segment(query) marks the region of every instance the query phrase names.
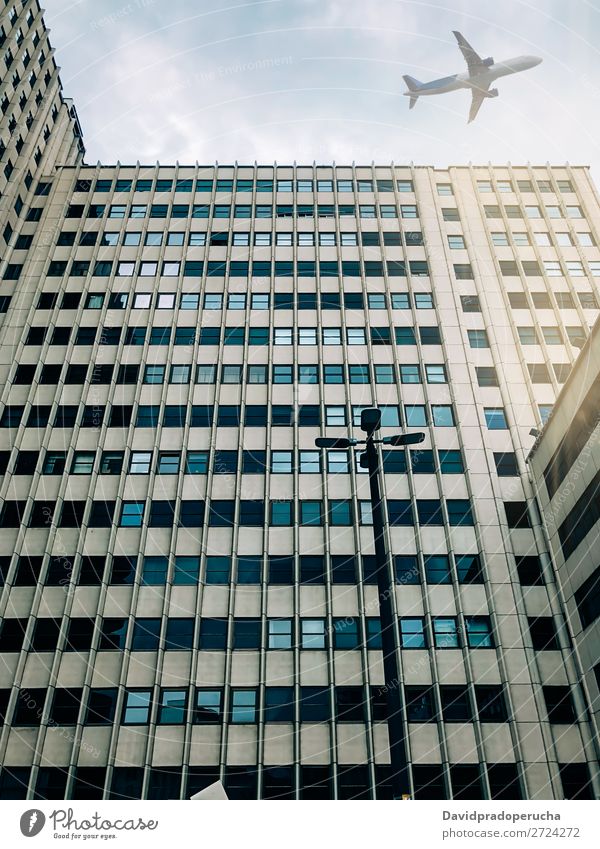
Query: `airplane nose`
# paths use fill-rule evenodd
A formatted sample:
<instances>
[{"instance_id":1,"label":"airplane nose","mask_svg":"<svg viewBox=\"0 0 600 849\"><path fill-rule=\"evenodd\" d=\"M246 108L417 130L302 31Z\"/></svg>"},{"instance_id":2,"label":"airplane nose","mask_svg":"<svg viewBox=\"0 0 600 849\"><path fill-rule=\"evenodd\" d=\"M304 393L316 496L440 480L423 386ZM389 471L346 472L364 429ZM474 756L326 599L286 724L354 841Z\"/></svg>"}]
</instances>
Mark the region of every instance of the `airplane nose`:
<instances>
[{"instance_id":1,"label":"airplane nose","mask_svg":"<svg viewBox=\"0 0 600 849\"><path fill-rule=\"evenodd\" d=\"M543 61L542 58L534 56L528 56L527 59L530 64L531 67L534 67L538 65Z\"/></svg>"}]
</instances>

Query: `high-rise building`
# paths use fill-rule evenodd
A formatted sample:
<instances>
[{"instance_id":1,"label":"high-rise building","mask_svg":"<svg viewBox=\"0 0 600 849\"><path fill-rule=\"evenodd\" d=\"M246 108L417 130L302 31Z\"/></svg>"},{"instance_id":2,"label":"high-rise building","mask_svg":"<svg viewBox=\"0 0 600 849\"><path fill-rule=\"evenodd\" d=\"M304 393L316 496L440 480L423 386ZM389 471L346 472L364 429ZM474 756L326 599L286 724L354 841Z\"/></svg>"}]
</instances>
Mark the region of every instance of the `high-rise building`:
<instances>
[{"instance_id":1,"label":"high-rise building","mask_svg":"<svg viewBox=\"0 0 600 849\"><path fill-rule=\"evenodd\" d=\"M573 652L562 593L525 464L536 428L545 420L598 313L600 270L599 200L585 167L241 166L85 165L75 110L65 104L36 1L5 6L2 153L0 303L1 463L0 798L187 798L220 776L232 798L388 798L386 711L367 475L351 450L316 451L316 436L348 436L366 405L382 408L383 435L422 429L427 436L419 450L390 450L384 457L386 536L397 582L394 604L398 627L400 687L413 795L417 798L593 798L599 795L598 748L578 654Z\"/></svg>"},{"instance_id":2,"label":"high-rise building","mask_svg":"<svg viewBox=\"0 0 600 849\"><path fill-rule=\"evenodd\" d=\"M600 322L597 322L557 400L551 416L528 457L558 579L574 644L594 718L596 734L600 723L600 445Z\"/></svg>"}]
</instances>

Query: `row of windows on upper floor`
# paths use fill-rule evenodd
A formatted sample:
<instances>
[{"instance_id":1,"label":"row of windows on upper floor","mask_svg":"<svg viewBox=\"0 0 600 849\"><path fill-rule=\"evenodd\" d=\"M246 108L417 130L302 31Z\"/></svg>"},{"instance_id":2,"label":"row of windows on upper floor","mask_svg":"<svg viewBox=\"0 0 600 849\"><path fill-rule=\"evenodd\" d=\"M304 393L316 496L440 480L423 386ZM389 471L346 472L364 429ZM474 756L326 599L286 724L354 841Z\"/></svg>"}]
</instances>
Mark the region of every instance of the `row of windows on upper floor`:
<instances>
[{"instance_id":1,"label":"row of windows on upper floor","mask_svg":"<svg viewBox=\"0 0 600 849\"><path fill-rule=\"evenodd\" d=\"M190 415L186 405L165 405L162 418L162 427L184 427L189 419L190 427L211 427L213 423L220 427L239 427L242 423L247 427L282 427L301 426L320 427L322 419L320 405L303 404L296 408L292 405L245 405L244 410L238 405L192 405ZM56 407L52 427L74 427L79 419L80 427L100 428L104 422L109 427L129 427L133 420L133 405L110 404L108 416L106 406L99 404L84 405L80 418L78 405L60 405ZM433 426L452 427L456 423L452 404L404 405L404 417L398 405L381 405L383 427L399 427L404 420L406 427ZM350 418L346 405L324 405L324 423L328 426L347 426L349 421L355 426L360 426L360 416L364 406L352 405ZM160 420L161 405L137 405L135 427L158 427ZM31 405L24 427L45 428L50 422L52 405ZM20 426L25 410L25 405L6 405L0 417L0 428L11 428ZM501 416L495 412L492 420L499 423ZM501 408L489 408L495 411Z\"/></svg>"},{"instance_id":2,"label":"row of windows on upper floor","mask_svg":"<svg viewBox=\"0 0 600 849\"><path fill-rule=\"evenodd\" d=\"M519 219L526 218L535 220L544 218L551 219L582 219L585 217L581 206L577 205L546 205L542 206L536 205L527 205L523 206L515 205L504 205L503 207L497 206L487 205L483 207L486 219L498 219L505 216L509 219Z\"/></svg>"},{"instance_id":3,"label":"row of windows on upper floor","mask_svg":"<svg viewBox=\"0 0 600 849\"><path fill-rule=\"evenodd\" d=\"M122 338L125 345L143 346L147 340L150 346L168 346L172 341L175 346L194 345L200 329L194 326L132 326L101 326L100 331L97 326L81 326L75 330L74 345L94 345L97 338L99 345L119 345ZM48 336L49 327L34 324L27 332L24 342L25 346L40 346L48 339L49 346L69 345L74 327L55 325ZM334 365L322 364L323 383L345 383L346 367L342 364ZM371 367L368 365L347 364L349 383L371 383ZM297 382L319 384L319 365L299 364L297 368ZM522 345L540 345L540 337L538 327L532 325L516 327ZM223 365L221 371L221 383L239 383L243 381L244 370L241 365ZM547 345L565 344L562 327L555 326L541 326L541 336ZM400 365L400 383L422 383L420 366L415 364ZM293 365L273 365L272 370L272 383L294 383ZM490 348L488 334L485 329L466 330L470 348ZM374 364L375 383L392 383L396 381L395 366ZM249 365L246 370L246 381L250 383L267 383L268 366L264 365ZM297 340L299 345L318 345L317 328L298 327ZM427 383L444 383L448 381L442 366L424 365ZM580 326L566 326L564 330L571 345L586 339L584 328ZM229 294L227 301L227 309L246 309L246 294ZM224 296L220 294L205 294L204 309L222 309ZM385 309L387 297L383 294L367 294L367 301L369 309ZM274 295L274 309L287 308L293 301L293 294ZM415 295L416 307L431 307L431 295ZM316 308L316 293L301 300L303 308ZM396 296L391 295L392 303L397 304L400 299L406 309L409 305L409 295ZM347 328L347 344L356 344L355 328ZM331 328L321 328L323 344L328 344ZM381 343L380 335L371 333L371 344ZM44 369L60 369L60 365L45 365ZM321 299L321 309L328 300L325 294ZM39 383L48 382L40 375Z\"/></svg>"},{"instance_id":4,"label":"row of windows on upper floor","mask_svg":"<svg viewBox=\"0 0 600 849\"><path fill-rule=\"evenodd\" d=\"M282 526L321 527L328 525L336 527L351 527L355 525L353 500L330 499L326 510L323 500L300 500L296 511L294 501L271 501L270 505L263 500L233 500L212 498L207 512L204 500L183 500L177 505L176 501L162 500L139 501L121 501L117 511L117 501L63 501L59 512L56 501L34 501L29 510L27 501L5 501L0 512L0 528L30 527L49 530L53 524L62 528L106 527L141 528L145 519L148 528L203 527L206 519L209 527L232 528L236 524L242 527ZM416 509L419 525L443 527L446 522L450 527L475 526L470 500L466 499L416 499ZM412 502L407 499L388 499L387 507L390 526L415 527L415 518ZM508 502L511 511L517 509L519 522L514 527L532 527L525 502ZM358 501L357 519L361 525L373 525L370 501Z\"/></svg>"},{"instance_id":5,"label":"row of windows on upper floor","mask_svg":"<svg viewBox=\"0 0 600 849\"><path fill-rule=\"evenodd\" d=\"M114 377L116 384L134 385L140 382L147 384L164 384L167 379L169 384L189 385L193 377L196 384L215 383L215 366L196 365L194 372L191 364L159 364L145 365L135 364L98 363L94 364L70 364L64 368L62 363L41 365L37 380L37 384L56 385L61 381L66 385L84 385L88 380L91 385L106 385L112 383ZM571 362L552 363L552 374L546 362L525 364L532 383L542 384L551 383L554 379L561 384L567 380L572 368ZM12 381L14 385L35 385L38 364L19 364L16 368ZM500 383L495 366L475 366L476 383L481 387L499 387ZM225 344L243 346L245 332L243 328L225 328ZM396 328L396 345L417 345L413 328ZM293 328L275 328L274 345L293 345ZM372 328L373 344L391 344L390 328ZM215 328L209 333L202 329L200 339L200 345L218 345L220 340L220 328ZM432 383L446 383L445 366L431 367ZM339 328L334 328L331 337L324 336L324 344L341 345ZM309 329L304 338L306 345L317 345L316 331ZM422 333L422 344L439 344L439 337L430 342ZM232 377L237 374L241 380L242 372L231 371L227 374ZM256 344L268 344L268 331L264 341ZM412 375L417 378L417 372L413 371ZM119 366L115 374L115 365Z\"/></svg>"},{"instance_id":6,"label":"row of windows on upper floor","mask_svg":"<svg viewBox=\"0 0 600 849\"><path fill-rule=\"evenodd\" d=\"M251 246L290 246L309 247L317 245L324 247L349 247L354 246L379 247L418 246L423 245L423 233L419 231L375 231L360 231L346 232L300 232L296 231L260 232L227 231L219 232L193 231L187 234L187 246ZM121 245L132 248L142 244L147 247L182 246L186 245L186 234L178 231L148 231L144 234L140 231L89 231L81 232L77 245L84 247L93 247L98 243L104 247ZM534 236L536 244L543 247L573 247L575 243L570 232L559 233L535 232ZM77 231L62 231L57 240L57 246L68 247L75 245ZM525 232L514 232L510 234L513 245L518 246L531 246L529 234ZM589 232L577 232L578 244L583 247L596 247L595 237ZM464 249L466 245L463 234L447 235L449 249ZM495 246L509 246L509 235L505 232L491 232L492 241ZM15 249L27 249L32 245L33 235L22 234L15 241ZM37 220L38 212L34 212L27 220Z\"/></svg>"},{"instance_id":7,"label":"row of windows on upper floor","mask_svg":"<svg viewBox=\"0 0 600 849\"><path fill-rule=\"evenodd\" d=\"M297 563L294 555L267 555L266 574L263 555L237 555L235 562L232 557L208 556L205 563L204 580L207 584L229 584L260 585L264 579L270 583L335 584L377 584L376 561L373 555L338 554L318 555L311 547L311 555L299 554ZM44 568L44 556L19 555L11 577L11 555L0 556L0 585L9 584L16 587L35 586L65 586L72 582L80 587L99 586L103 583L115 585L132 585L138 570L138 555L112 555L110 559L103 555L81 555L79 565L75 567L76 555L62 554L49 556ZM448 555L391 555L392 578L400 585L439 584L481 584L485 580L481 555L453 553L452 558ZM153 555L147 562L145 557L141 580L149 584L158 575L158 583L192 586L198 585L200 570L200 556L180 555L171 558ZM542 586L546 585L541 559L534 555L514 555L516 572L520 586Z\"/></svg>"},{"instance_id":8,"label":"row of windows on upper floor","mask_svg":"<svg viewBox=\"0 0 600 849\"><path fill-rule=\"evenodd\" d=\"M301 384L318 385L321 375L323 384L371 384L373 371L376 384L396 384L398 371L395 365L353 365L301 364L296 367L289 365L247 365L229 364L220 367L220 383L225 384L240 384L244 382L252 384L292 384L296 381ZM444 364L407 364L399 366L400 384L419 384L423 382L423 371L428 384L447 384L446 370ZM59 383L63 363L43 365L36 381L41 385ZM12 382L23 385L29 385L35 380L35 365L19 365ZM171 327L151 328L149 345L168 345L170 341ZM130 368L121 363L117 378L118 383L138 382L139 366L134 365ZM174 345L194 344L195 328L176 328ZM218 369L213 363L196 374L197 382L216 384ZM126 331L125 344L143 345L145 340L146 328L133 328ZM97 328L79 328L75 344L93 344ZM100 344L118 344L121 328L103 328ZM171 382L180 382L187 372L170 371ZM101 374L108 374L106 370L92 376L93 383L102 382ZM67 344L59 340L59 334L53 333L51 344ZM155 372L149 372L144 382L154 382ZM34 344L29 336L29 344Z\"/></svg>"},{"instance_id":9,"label":"row of windows on upper floor","mask_svg":"<svg viewBox=\"0 0 600 849\"><path fill-rule=\"evenodd\" d=\"M299 618L296 636L293 619L267 619L264 624L261 619L233 619L230 647L234 650L290 650L296 648L307 650L326 650L330 647L339 650L359 649L364 645L373 650L381 650L381 624L377 617L366 617L363 637L360 618L334 617L330 626L326 618ZM401 649L450 648L494 648L490 616L466 615L462 617L400 617ZM94 619L72 618L68 622L64 651L89 652L94 645L98 651L108 650L157 651L160 647L162 619L144 618L134 620L131 636L132 643L128 645L129 620L125 618L103 618L96 630ZM196 646L200 650L223 651L228 648L229 620L217 618L168 618L162 639L164 650L192 651ZM37 618L28 650L39 652L56 650L61 639L61 619ZM0 636L1 651L20 652L24 648L27 619L4 619Z\"/></svg>"},{"instance_id":10,"label":"row of windows on upper floor","mask_svg":"<svg viewBox=\"0 0 600 849\"><path fill-rule=\"evenodd\" d=\"M401 193L414 191L413 181L409 179L343 179L320 179L314 180L310 178L272 180L256 178L218 179L201 179L194 180L189 178L177 179L152 178L132 179L89 179L81 178L76 181L74 190L78 192L96 192L129 192L133 191L178 192L210 192L214 191L230 193L239 192L293 192L301 193L312 192L332 192L335 188L338 193L359 192L391 192L395 190ZM574 193L573 183L566 179L556 180L556 188L551 180L540 180L535 182L538 191L545 193L551 192ZM436 183L437 195L451 197L454 193L452 183ZM511 180L496 180L497 191L506 193L516 191ZM534 183L529 180L517 180L518 191L529 193L534 191ZM493 190L491 181L477 181L479 192L487 192Z\"/></svg>"},{"instance_id":11,"label":"row of windows on upper floor","mask_svg":"<svg viewBox=\"0 0 600 849\"><path fill-rule=\"evenodd\" d=\"M516 184L518 191L526 193L534 192L536 190L541 193L573 193L575 190L571 181L567 179L556 179L554 183L552 179L538 179L535 181L517 179ZM515 185L513 181L505 179L498 179L493 182L490 180L477 180L477 188L480 193L487 193L495 190L500 193L508 193L515 192ZM452 194L452 192L440 191L438 186L438 194Z\"/></svg>"},{"instance_id":12,"label":"row of windows on upper floor","mask_svg":"<svg viewBox=\"0 0 600 849\"><path fill-rule=\"evenodd\" d=\"M526 277L537 277L543 274L549 277L562 277L566 275L570 277L582 277L588 275L595 277L600 277L600 261L588 261L585 266L581 261L544 261L542 265L535 260L531 261L524 260L520 262L501 260L499 264L502 276L518 276L522 273ZM456 277L460 276L455 266Z\"/></svg>"},{"instance_id":13,"label":"row of windows on upper floor","mask_svg":"<svg viewBox=\"0 0 600 849\"><path fill-rule=\"evenodd\" d=\"M262 555L237 555L234 575L232 557L208 555L202 578L207 585L228 584L260 585L263 580L271 584L324 584L329 580L335 584L377 584L375 556L346 554L330 556L328 564L324 555L299 555L298 564L292 555L267 555L266 573ZM109 585L129 586L137 582L143 585L176 585L197 586L200 579L200 556L178 555L173 558L158 555L140 557L141 572L137 555L113 555L108 571L103 556L83 557L77 580L79 586L99 585L105 580ZM484 580L481 558L478 554L454 554L452 559L447 555L422 555L422 568L417 555L394 555L391 560L395 583L406 585L433 584L481 584ZM65 586L73 580L75 556L61 555L51 556L44 570L42 556L19 556L14 571L10 576L11 555L0 557L0 585L23 586ZM539 559L526 557L519 560L539 560L535 565L540 578L535 584L543 584Z\"/></svg>"},{"instance_id":14,"label":"row of windows on upper floor","mask_svg":"<svg viewBox=\"0 0 600 849\"><path fill-rule=\"evenodd\" d=\"M319 204L315 207L311 204L263 204L259 205L243 204L218 204L150 204L114 204L110 205L96 204L69 204L65 213L66 219L100 219L105 217L115 219L133 218L140 219L148 217L152 219L182 218L203 219L223 219L236 218L240 219L303 218L339 218L358 217L362 219L417 219L419 215L415 204L366 204Z\"/></svg>"},{"instance_id":15,"label":"row of windows on upper floor","mask_svg":"<svg viewBox=\"0 0 600 849\"><path fill-rule=\"evenodd\" d=\"M281 192L292 193L295 188L296 193L333 192L335 187L338 193L367 192L390 192L411 193L415 190L411 180L378 179L374 181L366 179L339 179L335 181L328 179L319 179L315 182L311 179L279 179L275 181L271 179L216 179L196 179L186 178L173 180L161 178L117 179L80 179L75 182L74 192L90 192L92 188L94 192L108 193L113 191L117 193L144 192L187 192L210 193L214 190L219 193L252 192L264 193Z\"/></svg>"},{"instance_id":16,"label":"row of windows on upper floor","mask_svg":"<svg viewBox=\"0 0 600 849\"><path fill-rule=\"evenodd\" d=\"M30 509L27 500L5 501L0 512L0 528L16 528L21 525L49 530L53 523L62 528L106 527L139 528L145 523L149 528L203 527L206 519L208 527L232 528L236 525L247 527L281 526L322 527L326 525L348 527L373 524L370 501L360 500L356 504L350 499L308 500L281 500L269 501L253 499L236 500L211 498L207 512L204 500L152 500L120 501L117 511L117 501L62 501L59 511L56 501L32 501ZM475 526L470 499L447 499L415 499L418 526L442 527ZM415 509L410 499L387 499L388 524L394 527L415 527ZM507 526L512 529L526 529L532 527L526 501L504 502Z\"/></svg>"},{"instance_id":17,"label":"row of windows on upper floor","mask_svg":"<svg viewBox=\"0 0 600 849\"><path fill-rule=\"evenodd\" d=\"M237 450L215 449L209 462L211 451L187 451L182 467L183 451L159 451L154 464L152 451L129 451L128 474L148 475L152 470L158 474L176 475L183 471L188 474L208 474L209 470L218 475L235 475L239 472L249 474L266 474L267 470L274 474L287 474L298 473L320 474L326 469L328 474L350 474L350 460L347 450L328 451L323 459L320 451L298 450L296 460L294 451L270 451L270 463L265 450L243 450L239 459ZM464 474L464 466L461 451L457 449L441 449L437 451L437 461L432 449L410 451L410 470L416 474L435 474L438 467L442 474ZM92 475L96 466L96 451L75 450L70 462L69 475ZM66 468L68 451L47 450L40 470L42 475L64 475ZM102 451L98 466L98 474L122 474L125 458L125 451ZM34 474L38 465L40 452L36 450L19 450L11 474ZM406 473L409 467L403 449L383 452L383 469L385 473ZM502 464L503 475L518 474L515 454L493 454ZM6 473L10 459L10 451L0 451L0 474ZM358 454L356 460L357 471L367 473L361 468Z\"/></svg>"},{"instance_id":18,"label":"row of windows on upper floor","mask_svg":"<svg viewBox=\"0 0 600 849\"><path fill-rule=\"evenodd\" d=\"M428 262L424 260L389 260L385 262L375 261L325 261L277 261L253 260L250 268L250 261L228 260L222 259L217 261L188 260L184 262L174 261L164 261L161 266L155 261L140 261L137 265L137 275L141 277L153 277L157 276L199 278L205 274L210 277L259 278L281 277L290 278L294 276L315 278L318 272L320 277L334 278L345 277L384 277L384 271L391 277L406 277L408 272L413 276L429 276ZM85 277L90 274L97 277L110 277L113 273L123 277L133 277L136 273L136 263L131 261L116 263L110 260L98 260L93 263L87 260L55 260L50 262L46 276L51 277L61 277L68 272L68 277ZM24 264L8 263L3 275L3 280L19 280Z\"/></svg>"},{"instance_id":19,"label":"row of windows on upper floor","mask_svg":"<svg viewBox=\"0 0 600 849\"><path fill-rule=\"evenodd\" d=\"M202 310L244 310L248 307L252 310L286 309L315 310L341 309L342 305L348 310L381 309L408 310L413 306L417 309L432 309L434 305L432 292L396 292L389 295L379 292L346 292L342 294L335 292L276 292L272 294L265 292L232 292L227 293L219 292L206 292L202 300ZM181 310L199 310L201 296L197 293L183 293L177 298L174 292L133 292L132 309L150 309L153 305L158 309L175 309L176 301ZM60 308L74 310L80 308L83 292L64 292L61 299ZM36 309L54 309L58 303L58 292L42 292L38 299ZM116 292L110 295L106 302L109 309L125 309L129 300L129 293ZM84 302L84 309L101 309L105 302L105 293L95 292L88 294Z\"/></svg>"},{"instance_id":20,"label":"row of windows on upper floor","mask_svg":"<svg viewBox=\"0 0 600 849\"><path fill-rule=\"evenodd\" d=\"M254 293L234 292L227 294L227 309L241 309L242 298L248 298L244 302L253 310L269 310L272 303L275 309L284 308L282 304L289 304L292 297L297 309L317 309L317 292L277 293ZM136 309L149 309L154 304L157 309L174 309L177 303L180 310L199 310L201 296L197 293L182 293L178 299L174 293L135 292L132 306ZM554 309L550 292L515 291L506 293L511 309ZM409 309L413 303L416 309L433 308L433 295L428 292L418 293L399 292L391 293L389 303L392 309ZM64 292L61 298L59 309L75 310L79 308L84 293L78 292ZM41 292L35 309L50 310L56 308L59 302L59 292ZM462 312L482 312L479 295L459 295ZM576 310L576 303L572 293L552 291L558 309ZM364 309L365 294L343 292L344 306L348 309ZM225 303L223 293L207 293L203 301L204 309L221 309ZM84 302L84 309L101 309L105 302L105 293L89 293ZM594 292L577 292L578 299L582 309L598 309L597 301ZM108 309L122 309L127 306L128 293L115 293L110 295L107 302ZM337 293L322 293L321 308L333 308ZM381 304L382 293L367 293L367 306L371 309L375 308L371 304ZM0 313L7 313L11 302L11 296L3 295L0 299Z\"/></svg>"},{"instance_id":21,"label":"row of windows on upper floor","mask_svg":"<svg viewBox=\"0 0 600 849\"><path fill-rule=\"evenodd\" d=\"M197 724L245 724L281 722L349 722L386 721L388 717L387 695L384 687L373 685L365 689L361 686L335 686L332 692L328 686L303 686L296 692L293 686L266 686L262 692L257 688L191 688L191 716L188 716L188 689L161 688L156 695L152 689L126 688L122 694L122 711L119 723L125 725L145 725L151 721L160 725L190 722ZM474 684L475 708L473 712L469 689L463 685L442 684L439 688L439 703L434 687L419 685L404 685L403 690L407 722L472 722L475 716L480 722L507 722L508 714L502 684ZM118 688L91 688L84 700L82 687L56 688L49 702L47 720L49 726L86 725L111 725L117 721ZM11 689L0 690L0 719L13 726L36 726L40 724L47 690L36 688L33 695L27 690L19 691L10 724L7 717ZM551 697L553 722L575 722L575 712L566 710L572 698L568 687L560 688L566 705L563 709L564 719L559 719L555 704L558 696L551 687L544 687L544 694ZM27 707L29 698L36 703L37 713ZM224 708L226 694L228 709Z\"/></svg>"},{"instance_id":22,"label":"row of windows on upper floor","mask_svg":"<svg viewBox=\"0 0 600 849\"><path fill-rule=\"evenodd\" d=\"M175 337L179 344L192 346L198 338L200 346L219 345L242 346L247 343L252 346L267 346L271 340L277 346L305 345L316 346L320 341L324 345L342 346L344 339L347 345L367 345L367 329L362 327L343 327L273 327L260 327L228 326L223 327L176 327ZM421 325L416 328L408 325L403 327L371 327L368 335L373 345L391 345L394 340L397 345L416 346L418 337L422 345L441 345L441 339L438 326ZM77 330L75 340L76 345L92 345L97 335L98 327L83 327ZM147 327L126 327L125 344L143 345ZM150 338L153 344L168 344L171 329L167 327L150 328ZM22 364L17 372L15 383L31 383L37 365ZM122 327L111 327L100 341L101 345L113 345L118 343ZM71 364L66 367L71 375L87 374L88 364L82 366ZM98 364L91 370L102 369L98 374L108 374L108 368ZM139 365L131 365L122 373L132 375ZM44 365L49 376L55 373L55 365ZM93 382L106 382L105 378L92 375ZM189 367L187 380L174 379L173 382L189 382ZM151 370L155 366L146 366ZM156 382L149 379L144 382Z\"/></svg>"},{"instance_id":23,"label":"row of windows on upper floor","mask_svg":"<svg viewBox=\"0 0 600 849\"><path fill-rule=\"evenodd\" d=\"M73 766L70 780L68 766L37 767L33 781L31 766L4 766L0 771L0 799L102 799L105 794L107 799L189 799L222 778L228 798L234 800L294 800L297 793L302 800L392 800L394 796L389 764L373 764L374 782L368 763L356 764L298 765L299 777L296 785L296 765L288 763L281 766L224 766L222 777L219 766L155 766L147 769L147 791L144 790L145 767L112 766L109 781L106 766ZM505 763L452 763L447 769L440 764L421 763L409 766L413 782L413 799L482 799L488 797L485 775L489 784L489 799L506 800L523 799L517 764ZM594 792L587 763L558 763L564 799L594 799Z\"/></svg>"},{"instance_id":24,"label":"row of windows on upper floor","mask_svg":"<svg viewBox=\"0 0 600 849\"><path fill-rule=\"evenodd\" d=\"M597 242L593 233L586 231L576 233L576 242L571 232L557 232L535 231L533 235L535 244L540 247L572 247L577 244L581 247L597 247ZM494 246L501 247L512 245L516 247L528 246L532 244L529 233L523 232L492 231L490 235ZM464 242L462 235L454 236L449 235L448 238L451 248L464 247ZM452 243L456 239L463 240L462 246L459 242Z\"/></svg>"},{"instance_id":25,"label":"row of windows on upper floor","mask_svg":"<svg viewBox=\"0 0 600 849\"><path fill-rule=\"evenodd\" d=\"M403 245L410 246L423 246L423 235L421 231L385 231L381 234L377 232L357 231L336 233L336 231L307 232L283 231L273 233L267 232L227 231L222 232L192 231L187 234L187 245L191 247L204 246L253 246L263 247L272 245L290 247L296 244L300 247L309 247L317 245L324 247L351 247L360 244L364 246L384 246L399 247ZM101 247L109 247L121 244L126 247L135 247L142 244L146 247L181 246L186 245L186 233L171 231L148 231L144 234L140 231L102 231L88 230L82 232L79 237L78 245L82 247L93 247L99 242ZM57 247L69 247L75 245L76 231L69 230L60 232L57 241ZM27 249L32 245L33 235L20 235L15 242L15 249Z\"/></svg>"},{"instance_id":26,"label":"row of windows on upper floor","mask_svg":"<svg viewBox=\"0 0 600 849\"><path fill-rule=\"evenodd\" d=\"M381 649L381 623L378 617L334 617L329 621L323 618L300 618L297 624L293 618L236 618L232 620L201 617L198 631L197 646L200 650L223 651L228 650L285 650L302 649L325 650L330 647L335 650ZM494 648L490 616L431 616L400 617L401 649L425 649ZM134 619L130 645L127 641L127 619L103 619L98 650L115 649L138 651L158 651L161 647L162 620L158 617ZM561 651L561 641L553 616L527 617L527 631L530 644L535 651ZM61 620L37 617L26 650L38 652L56 651L61 642ZM167 620L163 636L165 650L193 650L196 620L192 618L172 618ZM64 649L68 651L90 651L94 642L94 620L74 618L69 620ZM27 619L11 619L0 631L0 644L2 652L21 652L26 644ZM561 635L566 647L570 646L567 630L563 627ZM287 583L276 578L271 584Z\"/></svg>"}]
</instances>

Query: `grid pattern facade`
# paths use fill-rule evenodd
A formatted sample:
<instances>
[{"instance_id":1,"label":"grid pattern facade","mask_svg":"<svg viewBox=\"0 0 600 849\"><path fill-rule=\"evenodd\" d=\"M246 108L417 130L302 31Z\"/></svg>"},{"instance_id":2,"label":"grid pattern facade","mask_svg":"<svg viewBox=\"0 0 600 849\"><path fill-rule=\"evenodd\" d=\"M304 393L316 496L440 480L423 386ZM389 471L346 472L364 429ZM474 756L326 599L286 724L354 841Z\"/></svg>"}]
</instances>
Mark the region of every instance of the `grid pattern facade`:
<instances>
[{"instance_id":1,"label":"grid pattern facade","mask_svg":"<svg viewBox=\"0 0 600 849\"><path fill-rule=\"evenodd\" d=\"M37 138L26 136L27 108L10 116L21 82L2 78L10 92L3 155L0 382L0 580L0 798L185 798L221 777L231 798L389 798L386 715L368 483L353 451L316 452L316 436L347 436L367 405L381 407L383 435L418 429L427 435L419 451L390 450L383 458L387 541L393 564L403 715L414 798L592 798L598 795L597 746L589 719L589 700L525 465L532 429L545 421L599 310L598 199L585 167L244 167L86 166L74 108L63 102L51 54L36 3L8 4L2 14L5 60L49 63L49 97L41 99Z\"/></svg>"},{"instance_id":2,"label":"grid pattern facade","mask_svg":"<svg viewBox=\"0 0 600 849\"><path fill-rule=\"evenodd\" d=\"M7 256L3 285L12 295L3 327L5 384L0 422L11 446L2 453L3 689L5 724L2 739L7 794L27 784L29 795L183 797L221 775L232 797L387 797L385 710L366 476L348 452L316 453L314 437L346 435L366 405L384 409L383 434L421 427L427 438L419 452L392 451L384 459L388 541L398 583L395 601L413 792L416 797L593 796L594 745L546 543L523 466L529 431L550 408L576 354L568 334L586 334L597 313L597 203L586 169L277 168L76 167L43 177L49 188L31 203L42 210L18 232L32 237L31 248Z\"/></svg>"}]
</instances>

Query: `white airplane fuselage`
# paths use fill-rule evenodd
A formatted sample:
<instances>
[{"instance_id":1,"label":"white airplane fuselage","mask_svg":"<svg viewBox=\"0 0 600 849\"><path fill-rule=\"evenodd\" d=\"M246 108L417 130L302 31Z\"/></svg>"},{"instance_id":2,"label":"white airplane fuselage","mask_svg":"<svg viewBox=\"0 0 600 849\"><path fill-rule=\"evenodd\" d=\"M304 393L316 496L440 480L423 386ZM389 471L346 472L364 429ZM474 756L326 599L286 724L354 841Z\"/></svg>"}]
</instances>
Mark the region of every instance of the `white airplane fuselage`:
<instances>
[{"instance_id":1,"label":"white airplane fuselage","mask_svg":"<svg viewBox=\"0 0 600 849\"><path fill-rule=\"evenodd\" d=\"M534 67L541 63L541 59L537 57L524 55L501 62L494 63L479 73L472 75L468 72L460 73L447 77L438 79L427 83L423 83L413 90L404 92L406 96L418 97L441 94L463 89L477 89L485 92L496 79L524 71Z\"/></svg>"}]
</instances>

